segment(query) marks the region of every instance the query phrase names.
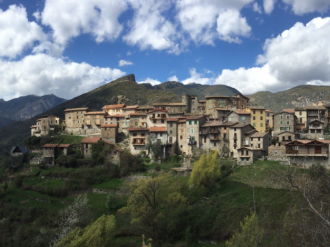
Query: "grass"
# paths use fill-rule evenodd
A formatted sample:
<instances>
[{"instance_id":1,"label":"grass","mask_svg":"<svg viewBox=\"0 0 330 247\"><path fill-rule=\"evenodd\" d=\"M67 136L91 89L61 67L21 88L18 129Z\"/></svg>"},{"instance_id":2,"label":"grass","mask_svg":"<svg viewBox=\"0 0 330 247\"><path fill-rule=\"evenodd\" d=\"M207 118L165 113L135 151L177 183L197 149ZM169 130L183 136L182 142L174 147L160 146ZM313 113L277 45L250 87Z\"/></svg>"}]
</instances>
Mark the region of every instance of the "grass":
<instances>
[{"instance_id":1,"label":"grass","mask_svg":"<svg viewBox=\"0 0 330 247\"><path fill-rule=\"evenodd\" d=\"M56 138L52 141L50 142L56 144L58 143L63 144L80 144L80 143L84 137L83 136L67 135L62 135L57 138Z\"/></svg>"},{"instance_id":2,"label":"grass","mask_svg":"<svg viewBox=\"0 0 330 247\"><path fill-rule=\"evenodd\" d=\"M101 184L93 185L92 188L105 189L113 190L117 190L123 185L124 181L121 179L115 178Z\"/></svg>"},{"instance_id":3,"label":"grass","mask_svg":"<svg viewBox=\"0 0 330 247\"><path fill-rule=\"evenodd\" d=\"M38 177L32 177L24 179L24 183L30 185L37 186L45 188L63 188L64 182L64 180L58 179L50 179Z\"/></svg>"}]
</instances>

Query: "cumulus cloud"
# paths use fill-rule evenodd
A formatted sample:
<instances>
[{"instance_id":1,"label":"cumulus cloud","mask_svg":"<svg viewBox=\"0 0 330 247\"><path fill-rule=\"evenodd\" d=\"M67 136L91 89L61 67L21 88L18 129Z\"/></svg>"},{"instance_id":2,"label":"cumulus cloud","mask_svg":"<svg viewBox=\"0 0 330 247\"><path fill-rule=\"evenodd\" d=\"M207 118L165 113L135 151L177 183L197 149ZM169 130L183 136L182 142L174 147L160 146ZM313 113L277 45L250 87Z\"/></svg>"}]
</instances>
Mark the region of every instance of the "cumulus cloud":
<instances>
[{"instance_id":1,"label":"cumulus cloud","mask_svg":"<svg viewBox=\"0 0 330 247\"><path fill-rule=\"evenodd\" d=\"M180 53L179 45L176 42L178 33L177 35L176 29L174 24L173 24L165 18L164 14L171 6L171 1L155 0L130 0L131 7L134 9L135 13L133 19L130 23L130 32L122 38L129 44L139 46L142 51L148 48L156 50L167 50L171 53L175 53L176 54Z\"/></svg>"},{"instance_id":2,"label":"cumulus cloud","mask_svg":"<svg viewBox=\"0 0 330 247\"><path fill-rule=\"evenodd\" d=\"M161 82L157 80L153 79L152 79L148 77L148 78L143 81L138 81L137 83L141 84L142 83L150 83L152 85L156 85L161 84Z\"/></svg>"},{"instance_id":3,"label":"cumulus cloud","mask_svg":"<svg viewBox=\"0 0 330 247\"><path fill-rule=\"evenodd\" d=\"M30 22L28 21L26 9L22 6L11 5L6 11L0 10L0 57L7 57L12 59L22 54L25 50L33 47L35 41L46 41L46 36L43 32L40 26L34 22Z\"/></svg>"},{"instance_id":4,"label":"cumulus cloud","mask_svg":"<svg viewBox=\"0 0 330 247\"><path fill-rule=\"evenodd\" d=\"M275 3L276 0L264 0L263 5L265 13L269 14L273 11Z\"/></svg>"},{"instance_id":5,"label":"cumulus cloud","mask_svg":"<svg viewBox=\"0 0 330 247\"><path fill-rule=\"evenodd\" d=\"M120 68L122 66L134 65L133 64L133 63L129 61L124 60L120 60L119 63Z\"/></svg>"},{"instance_id":6,"label":"cumulus cloud","mask_svg":"<svg viewBox=\"0 0 330 247\"><path fill-rule=\"evenodd\" d=\"M123 25L118 22L118 16L128 8L126 1L108 0L46 0L44 9L41 14L41 20L44 25L49 25L53 30L53 35L56 42L62 44L66 44L70 39L78 36L83 33L88 33L93 35L97 43L107 40L112 41L117 38L123 29ZM38 14L33 15L37 18Z\"/></svg>"},{"instance_id":7,"label":"cumulus cloud","mask_svg":"<svg viewBox=\"0 0 330 247\"><path fill-rule=\"evenodd\" d=\"M60 58L55 58L45 54L28 55L19 61L10 61L0 60L1 87L0 94L0 98L4 98L7 99L24 95L35 94L41 95L52 94L68 99L87 92L97 87L102 85L106 82L113 80L125 75L125 72L117 69L94 67L86 63L77 63L69 61L66 61Z\"/></svg>"},{"instance_id":8,"label":"cumulus cloud","mask_svg":"<svg viewBox=\"0 0 330 247\"><path fill-rule=\"evenodd\" d=\"M177 18L182 27L183 30L187 32L192 40L197 44L205 44L214 45L214 40L219 37L226 41L232 42L232 40L238 40L234 37L230 37L231 34L235 36L242 33L246 36L246 20L238 15L237 14L243 7L254 1L252 0L233 0L229 1L225 0L211 0L207 1L201 0L197 0L193 1L189 0L180 0L182 1L177 1L176 8L178 12L177 14ZM223 29L222 25L225 17L230 24L226 25ZM239 25L239 27L233 26L234 23ZM229 29L234 27L234 30Z\"/></svg>"},{"instance_id":9,"label":"cumulus cloud","mask_svg":"<svg viewBox=\"0 0 330 247\"><path fill-rule=\"evenodd\" d=\"M253 5L253 9L254 11L259 13L260 15L262 12L262 11L260 7L256 1Z\"/></svg>"},{"instance_id":10,"label":"cumulus cloud","mask_svg":"<svg viewBox=\"0 0 330 247\"><path fill-rule=\"evenodd\" d=\"M177 81L178 82L179 81L176 75L174 75L170 77L169 76L167 80L170 81Z\"/></svg>"},{"instance_id":11,"label":"cumulus cloud","mask_svg":"<svg viewBox=\"0 0 330 247\"><path fill-rule=\"evenodd\" d=\"M203 73L198 73L195 68L191 68L189 71L190 77L182 81L183 84L195 83L202 84L213 84L214 80L214 78L212 77L203 77Z\"/></svg>"},{"instance_id":12,"label":"cumulus cloud","mask_svg":"<svg viewBox=\"0 0 330 247\"><path fill-rule=\"evenodd\" d=\"M221 75L216 78L215 83L233 86L245 93L253 93L262 90L278 91L303 84L322 85L330 85L330 72L329 68L330 62L330 54L329 50L330 42L328 36L330 32L330 18L316 18L305 25L301 23L297 23L291 28L285 31L277 37L266 40L264 47L264 54L258 56L257 63L262 67L248 68L240 68L236 70L223 70Z\"/></svg>"},{"instance_id":13,"label":"cumulus cloud","mask_svg":"<svg viewBox=\"0 0 330 247\"><path fill-rule=\"evenodd\" d=\"M302 15L307 13L318 12L322 13L326 12L329 8L330 4L329 0L281 0L285 3L291 6L294 13L298 15Z\"/></svg>"}]
</instances>

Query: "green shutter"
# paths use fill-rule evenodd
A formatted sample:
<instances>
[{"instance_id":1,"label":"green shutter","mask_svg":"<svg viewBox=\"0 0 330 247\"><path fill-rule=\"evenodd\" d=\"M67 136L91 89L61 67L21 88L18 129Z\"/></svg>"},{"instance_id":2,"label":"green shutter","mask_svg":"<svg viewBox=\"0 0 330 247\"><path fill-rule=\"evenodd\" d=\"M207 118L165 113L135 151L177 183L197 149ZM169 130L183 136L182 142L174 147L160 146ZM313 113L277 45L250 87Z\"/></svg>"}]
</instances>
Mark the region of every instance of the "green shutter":
<instances>
[{"instance_id":1,"label":"green shutter","mask_svg":"<svg viewBox=\"0 0 330 247\"><path fill-rule=\"evenodd\" d=\"M193 133L193 129L191 129L191 133Z\"/></svg>"},{"instance_id":2,"label":"green shutter","mask_svg":"<svg viewBox=\"0 0 330 247\"><path fill-rule=\"evenodd\" d=\"M257 126L255 125L257 124L253 123L253 127Z\"/></svg>"},{"instance_id":3,"label":"green shutter","mask_svg":"<svg viewBox=\"0 0 330 247\"><path fill-rule=\"evenodd\" d=\"M194 124L197 125L197 121L194 121Z\"/></svg>"},{"instance_id":4,"label":"green shutter","mask_svg":"<svg viewBox=\"0 0 330 247\"><path fill-rule=\"evenodd\" d=\"M287 121L287 124L289 124L289 121Z\"/></svg>"},{"instance_id":5,"label":"green shutter","mask_svg":"<svg viewBox=\"0 0 330 247\"><path fill-rule=\"evenodd\" d=\"M192 121L189 121L189 125L193 124L192 123Z\"/></svg>"},{"instance_id":6,"label":"green shutter","mask_svg":"<svg viewBox=\"0 0 330 247\"><path fill-rule=\"evenodd\" d=\"M136 127L138 124L138 122L135 122Z\"/></svg>"},{"instance_id":7,"label":"green shutter","mask_svg":"<svg viewBox=\"0 0 330 247\"><path fill-rule=\"evenodd\" d=\"M263 123L260 123L260 127L263 127Z\"/></svg>"},{"instance_id":8,"label":"green shutter","mask_svg":"<svg viewBox=\"0 0 330 247\"><path fill-rule=\"evenodd\" d=\"M282 124L282 121L280 121L280 124Z\"/></svg>"},{"instance_id":9,"label":"green shutter","mask_svg":"<svg viewBox=\"0 0 330 247\"><path fill-rule=\"evenodd\" d=\"M212 103L212 100L210 100L209 103Z\"/></svg>"}]
</instances>

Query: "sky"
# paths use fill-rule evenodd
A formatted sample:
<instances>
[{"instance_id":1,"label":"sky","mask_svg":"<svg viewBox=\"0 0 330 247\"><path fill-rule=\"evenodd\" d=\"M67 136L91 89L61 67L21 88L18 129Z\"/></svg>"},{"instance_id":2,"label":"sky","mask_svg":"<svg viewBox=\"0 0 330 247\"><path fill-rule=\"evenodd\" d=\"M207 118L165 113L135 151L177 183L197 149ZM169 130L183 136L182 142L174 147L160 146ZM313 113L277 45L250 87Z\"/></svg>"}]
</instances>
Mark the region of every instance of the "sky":
<instances>
[{"instance_id":1,"label":"sky","mask_svg":"<svg viewBox=\"0 0 330 247\"><path fill-rule=\"evenodd\" d=\"M330 0L142 0L0 0L0 98L8 100L18 97L32 94L40 96L50 94L67 99L73 98L120 77L134 73L137 83L149 83L156 85L166 81L177 81L187 84L192 82L211 85L221 84L234 87L244 94L250 94L260 91L278 92L300 85L330 85Z\"/></svg>"}]
</instances>

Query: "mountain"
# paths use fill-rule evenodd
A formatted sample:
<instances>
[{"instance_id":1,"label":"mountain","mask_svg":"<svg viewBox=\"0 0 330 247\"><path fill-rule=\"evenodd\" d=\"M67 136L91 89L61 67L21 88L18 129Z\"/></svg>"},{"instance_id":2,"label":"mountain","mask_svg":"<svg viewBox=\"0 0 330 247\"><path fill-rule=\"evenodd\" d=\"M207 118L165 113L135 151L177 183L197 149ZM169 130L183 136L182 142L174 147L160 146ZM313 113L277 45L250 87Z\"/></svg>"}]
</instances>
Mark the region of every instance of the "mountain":
<instances>
[{"instance_id":1,"label":"mountain","mask_svg":"<svg viewBox=\"0 0 330 247\"><path fill-rule=\"evenodd\" d=\"M219 95L232 96L237 94L240 93L237 89L227 86L223 85L203 85L194 83L186 84L186 85L179 82L173 81L168 81L161 84L153 86L149 83L144 83L142 84L145 88L153 90L158 90L163 91L172 92L176 94L180 97L184 94L197 95L199 99L205 99L205 96Z\"/></svg>"},{"instance_id":2,"label":"mountain","mask_svg":"<svg viewBox=\"0 0 330 247\"><path fill-rule=\"evenodd\" d=\"M58 97L52 94L50 95L46 95L39 97L40 96L30 95L21 97L13 99L8 101L0 100L0 128L6 124L15 121L20 121L29 119L50 109L66 101L66 100Z\"/></svg>"},{"instance_id":3,"label":"mountain","mask_svg":"<svg viewBox=\"0 0 330 247\"><path fill-rule=\"evenodd\" d=\"M310 106L319 101L322 101L326 104L330 103L330 86L318 86L306 85L302 85L289 89L289 90L273 93L266 91L258 92L254 94L248 96L250 99L250 104L263 106L267 109L269 109L275 112L279 111L283 109L292 108L297 107Z\"/></svg>"}]
</instances>

